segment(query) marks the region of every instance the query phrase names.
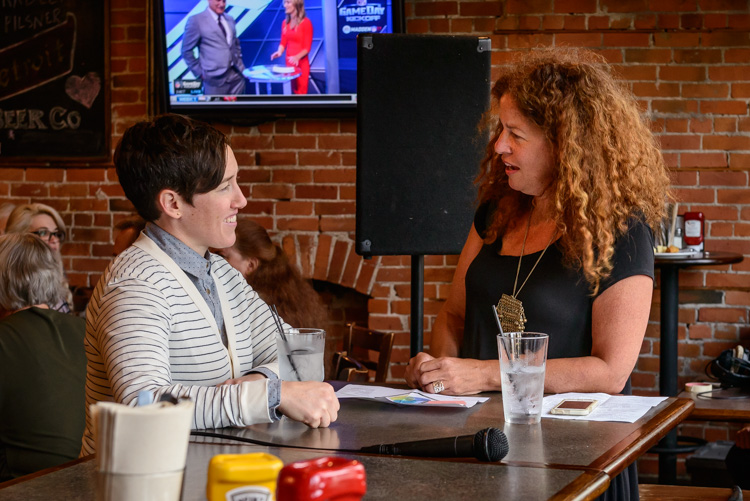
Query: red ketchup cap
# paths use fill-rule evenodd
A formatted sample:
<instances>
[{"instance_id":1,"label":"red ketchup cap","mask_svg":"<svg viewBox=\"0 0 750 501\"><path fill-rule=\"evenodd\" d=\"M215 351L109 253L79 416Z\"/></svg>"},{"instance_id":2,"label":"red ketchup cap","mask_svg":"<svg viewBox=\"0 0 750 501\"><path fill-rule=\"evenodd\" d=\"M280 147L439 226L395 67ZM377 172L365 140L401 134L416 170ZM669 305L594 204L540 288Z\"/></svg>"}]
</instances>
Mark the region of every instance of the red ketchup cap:
<instances>
[{"instance_id":1,"label":"red ketchup cap","mask_svg":"<svg viewBox=\"0 0 750 501\"><path fill-rule=\"evenodd\" d=\"M310 460L293 462L283 467L279 473L276 496L277 501L290 501L294 500L303 501L311 500L320 501L330 500L341 501L359 501L366 491L366 478L364 466L358 461L340 457L328 456Z\"/></svg>"}]
</instances>

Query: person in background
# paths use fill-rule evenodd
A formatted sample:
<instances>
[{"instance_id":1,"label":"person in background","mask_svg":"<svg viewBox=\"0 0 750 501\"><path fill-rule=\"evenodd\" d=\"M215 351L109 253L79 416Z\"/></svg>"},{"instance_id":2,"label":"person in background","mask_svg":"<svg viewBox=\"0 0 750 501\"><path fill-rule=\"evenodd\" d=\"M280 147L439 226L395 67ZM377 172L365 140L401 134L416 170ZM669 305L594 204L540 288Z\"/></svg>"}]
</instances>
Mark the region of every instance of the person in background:
<instances>
[{"instance_id":1,"label":"person in background","mask_svg":"<svg viewBox=\"0 0 750 501\"><path fill-rule=\"evenodd\" d=\"M138 215L133 217L122 220L115 225L116 232L113 245L113 256L117 256L123 251L135 242L140 235L141 231L145 228L146 221Z\"/></svg>"},{"instance_id":2,"label":"person in background","mask_svg":"<svg viewBox=\"0 0 750 501\"><path fill-rule=\"evenodd\" d=\"M208 249L233 246L238 211L248 203L238 184L238 164L225 136L213 127L182 116L169 114L136 124L126 130L115 151L114 162L124 193L147 223L139 238L109 264L96 287L88 307L85 342L88 361L86 386L87 422L81 454L94 452L93 426L89 408L98 401L112 401L135 406L139 392L148 391L157 400L163 395L191 398L195 403L192 429L215 428L273 422L285 416L314 428L329 426L337 417L339 405L332 386L321 382L280 381L275 337L277 330L270 309L251 288L240 273Z\"/></svg>"},{"instance_id":3,"label":"person in background","mask_svg":"<svg viewBox=\"0 0 750 501\"><path fill-rule=\"evenodd\" d=\"M53 208L47 205L39 203L18 205L10 214L7 220L6 227L6 233L18 233L27 232L34 233L47 243L51 249L59 255L61 246L65 239L66 235L66 227L59 213Z\"/></svg>"},{"instance_id":4,"label":"person in background","mask_svg":"<svg viewBox=\"0 0 750 501\"><path fill-rule=\"evenodd\" d=\"M266 303L276 305L281 316L293 327L324 327L327 322L327 312L325 306L309 281L304 279L296 267L291 264L281 247L272 242L265 228L253 221L243 218L237 224L235 245L227 248L215 250L244 276L247 281Z\"/></svg>"},{"instance_id":5,"label":"person in background","mask_svg":"<svg viewBox=\"0 0 750 501\"><path fill-rule=\"evenodd\" d=\"M5 203L0 206L0 235L4 234L8 218L10 214L16 206L12 203Z\"/></svg>"},{"instance_id":6,"label":"person in background","mask_svg":"<svg viewBox=\"0 0 750 501\"><path fill-rule=\"evenodd\" d=\"M60 261L61 271L62 267L61 247L66 237L66 227L60 215L53 207L40 203L18 205L11 213L7 220L6 233L23 233L27 232L35 234L43 240L57 255ZM56 310L65 313L71 313L69 304L72 298L69 292L60 303L55 306ZM66 290L69 286L63 271L62 280Z\"/></svg>"},{"instance_id":7,"label":"person in background","mask_svg":"<svg viewBox=\"0 0 750 501\"><path fill-rule=\"evenodd\" d=\"M243 62L240 44L236 35L235 20L225 13L226 0L208 0L208 6L203 12L189 17L185 26L181 51L184 61L196 77L202 79L204 92L208 95L231 95L244 94L246 85L245 76L250 75ZM196 47L199 53L197 58L193 52Z\"/></svg>"},{"instance_id":8,"label":"person in background","mask_svg":"<svg viewBox=\"0 0 750 501\"><path fill-rule=\"evenodd\" d=\"M544 332L549 335L544 389L549 393L580 392L630 393L630 375L638 358L649 317L654 279L652 230L662 222L670 180L659 148L630 91L615 79L602 57L584 50L554 48L528 52L518 64L509 66L493 86L495 125L477 180L479 205L470 233L460 256L450 293L433 327L430 354L420 353L409 361L405 377L409 386L455 395L502 390L497 346L498 320L505 324L504 331ZM638 499L637 476L634 464L613 481L604 499ZM498 308L497 314L489 308L500 303L524 308Z\"/></svg>"},{"instance_id":9,"label":"person in background","mask_svg":"<svg viewBox=\"0 0 750 501\"><path fill-rule=\"evenodd\" d=\"M747 475L750 470L750 424L745 424L737 433L734 446L730 450L725 460L727 468L735 483L743 489L750 489L750 477Z\"/></svg>"},{"instance_id":10,"label":"person in background","mask_svg":"<svg viewBox=\"0 0 750 501\"><path fill-rule=\"evenodd\" d=\"M38 236L28 233L10 233L0 237L0 482L78 458L85 423L84 414L86 359L83 344L85 320L55 311L52 307L65 297L67 290L63 285L62 274L57 255Z\"/></svg>"},{"instance_id":11,"label":"person in background","mask_svg":"<svg viewBox=\"0 0 750 501\"><path fill-rule=\"evenodd\" d=\"M297 94L307 94L310 74L310 65L308 55L312 47L313 27L311 22L305 13L304 0L284 0L283 5L285 12L285 19L282 23L280 47L271 55L271 60L279 58L286 49L286 65L291 67L298 68L301 72L300 76L292 81L292 93Z\"/></svg>"}]
</instances>

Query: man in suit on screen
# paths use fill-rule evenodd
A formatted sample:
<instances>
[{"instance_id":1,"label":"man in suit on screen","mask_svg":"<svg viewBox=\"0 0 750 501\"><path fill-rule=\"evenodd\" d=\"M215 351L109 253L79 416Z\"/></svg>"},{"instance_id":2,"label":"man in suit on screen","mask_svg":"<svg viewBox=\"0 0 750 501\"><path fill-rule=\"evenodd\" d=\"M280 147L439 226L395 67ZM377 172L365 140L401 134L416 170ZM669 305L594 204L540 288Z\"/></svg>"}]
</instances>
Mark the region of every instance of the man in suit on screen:
<instances>
[{"instance_id":1,"label":"man in suit on screen","mask_svg":"<svg viewBox=\"0 0 750 501\"><path fill-rule=\"evenodd\" d=\"M204 11L188 18L182 42L182 57L194 75L203 80L204 94L233 95L244 93L246 82L242 72L247 73L243 62L240 45L236 36L235 21L231 16L225 14L226 0L208 0L208 8ZM193 52L198 47L198 58Z\"/></svg>"}]
</instances>

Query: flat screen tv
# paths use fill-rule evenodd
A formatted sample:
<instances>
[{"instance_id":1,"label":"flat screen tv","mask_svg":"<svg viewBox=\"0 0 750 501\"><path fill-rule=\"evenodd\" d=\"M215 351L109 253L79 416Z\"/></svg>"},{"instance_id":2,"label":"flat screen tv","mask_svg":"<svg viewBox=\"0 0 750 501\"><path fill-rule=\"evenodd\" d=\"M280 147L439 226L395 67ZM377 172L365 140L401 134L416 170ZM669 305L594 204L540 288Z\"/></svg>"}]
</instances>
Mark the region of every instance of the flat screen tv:
<instances>
[{"instance_id":1,"label":"flat screen tv","mask_svg":"<svg viewBox=\"0 0 750 501\"><path fill-rule=\"evenodd\" d=\"M403 0L285 0L254 0L227 0L221 22L216 15L224 2L217 0L157 0L156 5L156 35L157 91L161 100L160 110L231 122L260 121L278 117L344 116L356 114L357 92L357 36L362 33L384 33L403 32ZM283 24L289 12L298 12L301 3L307 20L287 32L285 50L279 54ZM293 56L308 46L307 62ZM239 68L244 66L244 75L237 79Z\"/></svg>"}]
</instances>

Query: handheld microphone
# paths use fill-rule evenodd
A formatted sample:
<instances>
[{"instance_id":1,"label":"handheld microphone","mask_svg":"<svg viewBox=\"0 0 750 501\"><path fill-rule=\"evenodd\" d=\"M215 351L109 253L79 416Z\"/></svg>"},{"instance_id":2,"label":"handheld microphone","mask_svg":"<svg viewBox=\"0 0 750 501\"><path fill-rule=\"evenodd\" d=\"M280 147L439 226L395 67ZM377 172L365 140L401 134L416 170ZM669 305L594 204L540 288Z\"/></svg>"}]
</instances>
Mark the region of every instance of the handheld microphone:
<instances>
[{"instance_id":1,"label":"handheld microphone","mask_svg":"<svg viewBox=\"0 0 750 501\"><path fill-rule=\"evenodd\" d=\"M365 452L388 455L426 457L474 457L480 461L487 462L496 462L501 460L507 455L509 448L507 437L502 431L496 428L487 428L477 432L476 434L445 438L387 444L383 444L361 448L360 452Z\"/></svg>"}]
</instances>

